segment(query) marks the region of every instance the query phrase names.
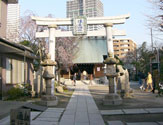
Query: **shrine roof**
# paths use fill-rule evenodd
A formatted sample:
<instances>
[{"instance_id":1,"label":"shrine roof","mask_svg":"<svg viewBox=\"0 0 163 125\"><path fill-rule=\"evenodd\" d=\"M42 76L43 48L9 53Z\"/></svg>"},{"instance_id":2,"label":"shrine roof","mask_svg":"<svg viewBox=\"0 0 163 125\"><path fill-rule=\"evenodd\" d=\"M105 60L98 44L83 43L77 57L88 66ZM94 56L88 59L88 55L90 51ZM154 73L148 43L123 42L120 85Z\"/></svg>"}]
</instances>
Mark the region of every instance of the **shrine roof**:
<instances>
[{"instance_id":1,"label":"shrine roof","mask_svg":"<svg viewBox=\"0 0 163 125\"><path fill-rule=\"evenodd\" d=\"M103 55L107 55L107 50L106 37L99 37L101 38L97 37L98 38L94 37L95 38L84 38L83 40L79 41L79 51L76 53L75 58L73 61L73 63L78 64L82 64L82 63L86 64L95 63L103 63Z\"/></svg>"}]
</instances>

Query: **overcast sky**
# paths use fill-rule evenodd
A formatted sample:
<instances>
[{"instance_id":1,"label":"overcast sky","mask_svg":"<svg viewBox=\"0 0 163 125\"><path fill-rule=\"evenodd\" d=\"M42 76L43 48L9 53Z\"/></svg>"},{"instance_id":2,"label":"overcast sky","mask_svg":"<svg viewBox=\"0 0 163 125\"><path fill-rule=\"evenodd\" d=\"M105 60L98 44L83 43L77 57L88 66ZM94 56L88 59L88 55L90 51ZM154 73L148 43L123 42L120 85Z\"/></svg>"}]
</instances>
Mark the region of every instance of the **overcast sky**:
<instances>
[{"instance_id":1,"label":"overcast sky","mask_svg":"<svg viewBox=\"0 0 163 125\"><path fill-rule=\"evenodd\" d=\"M103 4L104 8L104 16L116 16L125 14L129 14L131 15L129 19L127 20L125 24L119 25L116 26L117 29L122 29L126 30L127 35L126 38L129 38L135 41L138 45L145 41L149 44L151 43L150 40L150 29L149 29L146 27L147 23L147 19L146 15L150 15L151 11L151 6L148 2L147 0L101 0ZM66 1L68 0L19 0L21 16L23 16L23 15L26 10L30 10L32 11L39 16L43 17L48 15L49 14L55 15L53 16L56 18L65 18L66 16Z\"/></svg>"}]
</instances>

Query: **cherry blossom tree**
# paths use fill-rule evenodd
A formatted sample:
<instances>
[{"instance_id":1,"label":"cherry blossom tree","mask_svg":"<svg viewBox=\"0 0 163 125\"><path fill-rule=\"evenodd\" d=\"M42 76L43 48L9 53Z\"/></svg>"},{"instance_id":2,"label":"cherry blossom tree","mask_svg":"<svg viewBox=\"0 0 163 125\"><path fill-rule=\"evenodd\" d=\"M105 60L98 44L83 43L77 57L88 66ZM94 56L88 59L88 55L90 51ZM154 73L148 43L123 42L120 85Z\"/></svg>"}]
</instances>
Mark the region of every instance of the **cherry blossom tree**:
<instances>
[{"instance_id":1,"label":"cherry blossom tree","mask_svg":"<svg viewBox=\"0 0 163 125\"><path fill-rule=\"evenodd\" d=\"M60 71L63 70L67 70L65 71L70 72L70 70L73 66L73 59L75 58L75 54L77 53L79 49L78 44L79 42L78 41L82 38L78 37L72 37L70 38L67 37L63 38L57 38L56 41L56 60L58 64L58 74L60 79Z\"/></svg>"}]
</instances>

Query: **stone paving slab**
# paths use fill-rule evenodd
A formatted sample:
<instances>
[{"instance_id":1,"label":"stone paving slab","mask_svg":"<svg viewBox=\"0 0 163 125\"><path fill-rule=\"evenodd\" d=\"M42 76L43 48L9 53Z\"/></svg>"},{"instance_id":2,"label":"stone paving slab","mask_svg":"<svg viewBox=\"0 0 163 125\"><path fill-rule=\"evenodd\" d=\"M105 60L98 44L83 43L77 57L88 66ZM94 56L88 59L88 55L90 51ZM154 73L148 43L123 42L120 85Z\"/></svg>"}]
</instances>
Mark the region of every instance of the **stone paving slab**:
<instances>
[{"instance_id":1,"label":"stone paving slab","mask_svg":"<svg viewBox=\"0 0 163 125\"><path fill-rule=\"evenodd\" d=\"M45 112L52 112L61 113L66 109L62 108L47 108L49 109L45 110Z\"/></svg>"},{"instance_id":2,"label":"stone paving slab","mask_svg":"<svg viewBox=\"0 0 163 125\"><path fill-rule=\"evenodd\" d=\"M59 125L58 122L51 122L43 121L35 120L31 122L31 125Z\"/></svg>"},{"instance_id":3,"label":"stone paving slab","mask_svg":"<svg viewBox=\"0 0 163 125\"><path fill-rule=\"evenodd\" d=\"M123 115L125 113L121 110L101 110L101 114L104 115Z\"/></svg>"},{"instance_id":4,"label":"stone paving slab","mask_svg":"<svg viewBox=\"0 0 163 125\"><path fill-rule=\"evenodd\" d=\"M90 125L105 125L104 121L95 121L97 122L93 121L90 121Z\"/></svg>"},{"instance_id":5,"label":"stone paving slab","mask_svg":"<svg viewBox=\"0 0 163 125\"><path fill-rule=\"evenodd\" d=\"M89 125L88 121L87 123L85 123L81 122L83 123L78 122L74 124L77 125Z\"/></svg>"},{"instance_id":6,"label":"stone paving slab","mask_svg":"<svg viewBox=\"0 0 163 125\"><path fill-rule=\"evenodd\" d=\"M91 114L100 114L100 111L97 109L88 109L88 113Z\"/></svg>"},{"instance_id":7,"label":"stone paving slab","mask_svg":"<svg viewBox=\"0 0 163 125\"><path fill-rule=\"evenodd\" d=\"M36 122L37 121L41 121L54 122L59 122L59 118L37 118Z\"/></svg>"},{"instance_id":8,"label":"stone paving slab","mask_svg":"<svg viewBox=\"0 0 163 125\"><path fill-rule=\"evenodd\" d=\"M63 115L62 117L63 121L74 121L75 119L75 115Z\"/></svg>"},{"instance_id":9,"label":"stone paving slab","mask_svg":"<svg viewBox=\"0 0 163 125\"><path fill-rule=\"evenodd\" d=\"M107 121L107 124L110 125L123 125L125 124L121 121Z\"/></svg>"},{"instance_id":10,"label":"stone paving slab","mask_svg":"<svg viewBox=\"0 0 163 125\"><path fill-rule=\"evenodd\" d=\"M139 108L141 109L129 109L115 110L100 110L100 113L103 115L122 115L137 114L150 114L159 113L163 113L163 108L147 108L143 109Z\"/></svg>"},{"instance_id":11,"label":"stone paving slab","mask_svg":"<svg viewBox=\"0 0 163 125\"><path fill-rule=\"evenodd\" d=\"M87 112L77 112L75 116L75 122L79 123L78 122L80 123L85 122L89 123L88 114Z\"/></svg>"},{"instance_id":12,"label":"stone paving slab","mask_svg":"<svg viewBox=\"0 0 163 125\"><path fill-rule=\"evenodd\" d=\"M123 109L121 110L125 112L124 113L128 115L131 114L147 114L149 112L143 109Z\"/></svg>"},{"instance_id":13,"label":"stone paving slab","mask_svg":"<svg viewBox=\"0 0 163 125\"><path fill-rule=\"evenodd\" d=\"M61 116L64 110L64 108L49 108L38 117L34 120L32 121L31 125L59 125L59 123L58 123Z\"/></svg>"},{"instance_id":14,"label":"stone paving slab","mask_svg":"<svg viewBox=\"0 0 163 125\"><path fill-rule=\"evenodd\" d=\"M89 114L89 118L90 122L91 125L105 125L105 124L101 115L99 114Z\"/></svg>"},{"instance_id":15,"label":"stone paving slab","mask_svg":"<svg viewBox=\"0 0 163 125\"><path fill-rule=\"evenodd\" d=\"M42 112L31 112L31 120L33 120Z\"/></svg>"},{"instance_id":16,"label":"stone paving slab","mask_svg":"<svg viewBox=\"0 0 163 125\"><path fill-rule=\"evenodd\" d=\"M150 113L163 113L163 108L145 108L146 111Z\"/></svg>"},{"instance_id":17,"label":"stone paving slab","mask_svg":"<svg viewBox=\"0 0 163 125\"><path fill-rule=\"evenodd\" d=\"M160 125L163 125L163 122L156 122Z\"/></svg>"},{"instance_id":18,"label":"stone paving slab","mask_svg":"<svg viewBox=\"0 0 163 125\"><path fill-rule=\"evenodd\" d=\"M127 125L159 125L155 122L136 122L134 123L127 123Z\"/></svg>"},{"instance_id":19,"label":"stone paving slab","mask_svg":"<svg viewBox=\"0 0 163 125\"><path fill-rule=\"evenodd\" d=\"M44 112L38 117L41 118L59 118L61 115L61 113L49 112Z\"/></svg>"},{"instance_id":20,"label":"stone paving slab","mask_svg":"<svg viewBox=\"0 0 163 125\"><path fill-rule=\"evenodd\" d=\"M75 115L76 111L72 109L71 111L71 109L67 109L64 113L66 115Z\"/></svg>"},{"instance_id":21,"label":"stone paving slab","mask_svg":"<svg viewBox=\"0 0 163 125\"><path fill-rule=\"evenodd\" d=\"M74 122L75 121L69 121L63 120L59 122L59 125L75 125Z\"/></svg>"}]
</instances>

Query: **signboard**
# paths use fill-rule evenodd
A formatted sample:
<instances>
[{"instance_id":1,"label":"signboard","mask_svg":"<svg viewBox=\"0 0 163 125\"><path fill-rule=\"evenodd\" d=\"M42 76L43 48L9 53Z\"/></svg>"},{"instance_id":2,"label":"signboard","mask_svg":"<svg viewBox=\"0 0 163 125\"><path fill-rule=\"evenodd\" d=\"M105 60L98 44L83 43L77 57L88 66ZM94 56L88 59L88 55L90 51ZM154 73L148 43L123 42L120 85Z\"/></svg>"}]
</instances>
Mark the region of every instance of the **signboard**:
<instances>
[{"instance_id":1,"label":"signboard","mask_svg":"<svg viewBox=\"0 0 163 125\"><path fill-rule=\"evenodd\" d=\"M87 21L86 17L82 16L83 17L77 17L73 19L73 28L74 26L73 30L73 34L76 35L83 35L87 34Z\"/></svg>"},{"instance_id":2,"label":"signboard","mask_svg":"<svg viewBox=\"0 0 163 125\"><path fill-rule=\"evenodd\" d=\"M30 109L11 109L10 116L10 125L30 125Z\"/></svg>"},{"instance_id":3,"label":"signboard","mask_svg":"<svg viewBox=\"0 0 163 125\"><path fill-rule=\"evenodd\" d=\"M97 71L100 71L100 67L97 67Z\"/></svg>"}]
</instances>

